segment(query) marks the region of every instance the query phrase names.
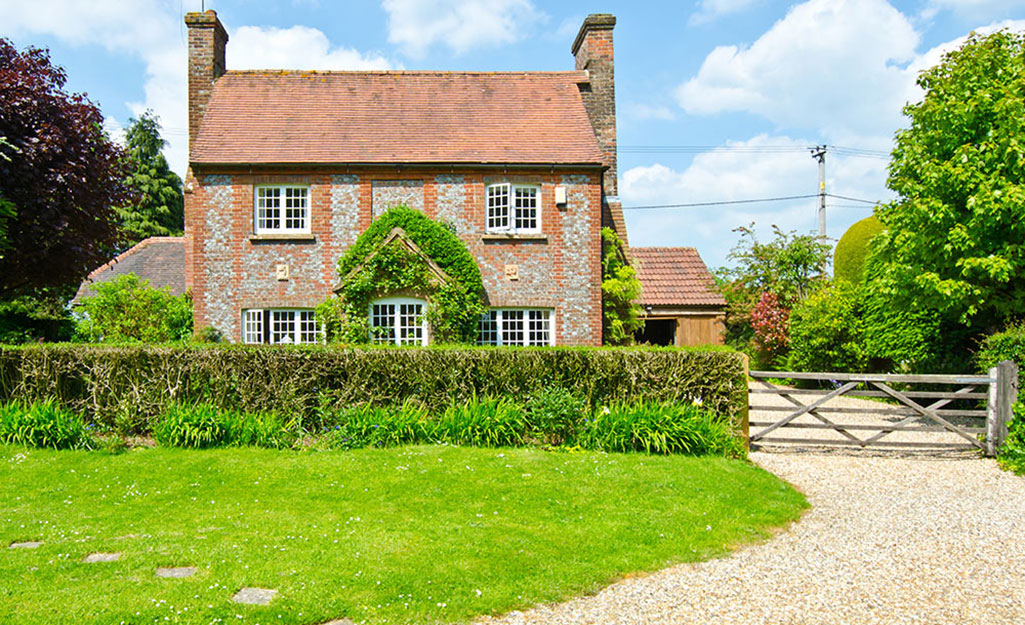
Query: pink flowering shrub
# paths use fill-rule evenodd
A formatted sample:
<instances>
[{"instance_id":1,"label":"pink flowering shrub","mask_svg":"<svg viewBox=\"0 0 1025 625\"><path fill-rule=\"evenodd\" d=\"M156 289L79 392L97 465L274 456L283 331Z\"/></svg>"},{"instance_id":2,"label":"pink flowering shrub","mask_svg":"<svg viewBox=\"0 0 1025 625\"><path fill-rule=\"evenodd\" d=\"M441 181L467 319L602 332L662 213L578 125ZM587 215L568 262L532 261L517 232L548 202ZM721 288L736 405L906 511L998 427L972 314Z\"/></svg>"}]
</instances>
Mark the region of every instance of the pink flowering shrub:
<instances>
[{"instance_id":1,"label":"pink flowering shrub","mask_svg":"<svg viewBox=\"0 0 1025 625\"><path fill-rule=\"evenodd\" d=\"M785 356L789 343L789 320L790 310L776 294L769 292L763 292L751 314L751 321L754 332L754 340L762 354L768 362L775 363Z\"/></svg>"}]
</instances>

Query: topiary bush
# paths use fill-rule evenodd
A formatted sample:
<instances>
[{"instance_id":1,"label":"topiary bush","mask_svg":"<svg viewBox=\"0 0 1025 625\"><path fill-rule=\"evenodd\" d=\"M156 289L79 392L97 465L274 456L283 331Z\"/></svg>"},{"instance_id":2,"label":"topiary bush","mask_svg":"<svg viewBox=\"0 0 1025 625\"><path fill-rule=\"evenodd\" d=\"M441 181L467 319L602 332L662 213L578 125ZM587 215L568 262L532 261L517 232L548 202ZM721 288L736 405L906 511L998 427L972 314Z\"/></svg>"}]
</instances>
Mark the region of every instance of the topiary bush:
<instances>
[{"instance_id":1,"label":"topiary bush","mask_svg":"<svg viewBox=\"0 0 1025 625\"><path fill-rule=\"evenodd\" d=\"M478 336L480 316L485 312L484 301L485 293L479 268L463 242L449 229L425 216L422 212L403 207L395 207L378 217L338 261L338 274L341 280L338 296L330 298L317 309L318 319L324 322L329 342L366 343L371 339L367 312L372 301L377 298L397 293L413 293L427 300L426 315L435 343L475 343ZM452 279L447 283L440 282L420 256L411 251L401 241L384 242L394 228L401 228L413 243Z\"/></svg>"},{"instance_id":2,"label":"topiary bush","mask_svg":"<svg viewBox=\"0 0 1025 625\"><path fill-rule=\"evenodd\" d=\"M57 449L90 449L94 447L95 442L88 427L80 414L61 406L51 399L26 405L17 401L10 401L0 406L0 443L24 445L34 447Z\"/></svg>"},{"instance_id":3,"label":"topiary bush","mask_svg":"<svg viewBox=\"0 0 1025 625\"><path fill-rule=\"evenodd\" d=\"M871 250L870 244L873 237L884 230L883 224L873 215L854 223L845 233L838 242L834 254L834 278L836 282L844 282L859 284L864 280L868 257Z\"/></svg>"}]
</instances>

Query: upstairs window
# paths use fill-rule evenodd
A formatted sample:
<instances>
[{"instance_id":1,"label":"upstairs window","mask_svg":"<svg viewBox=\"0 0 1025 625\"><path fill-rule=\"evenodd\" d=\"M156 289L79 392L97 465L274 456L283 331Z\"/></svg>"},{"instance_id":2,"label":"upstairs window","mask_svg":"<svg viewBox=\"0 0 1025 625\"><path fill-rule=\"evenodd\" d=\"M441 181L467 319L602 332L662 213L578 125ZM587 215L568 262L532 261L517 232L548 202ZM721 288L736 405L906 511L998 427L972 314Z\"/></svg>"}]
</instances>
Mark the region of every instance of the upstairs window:
<instances>
[{"instance_id":1,"label":"upstairs window","mask_svg":"<svg viewBox=\"0 0 1025 625\"><path fill-rule=\"evenodd\" d=\"M407 298L387 298L373 302L370 307L370 338L373 343L403 345L427 345L427 327L425 313L426 303L422 300Z\"/></svg>"},{"instance_id":2,"label":"upstairs window","mask_svg":"<svg viewBox=\"0 0 1025 625\"><path fill-rule=\"evenodd\" d=\"M248 309L243 311L243 342L247 344L309 344L321 342L322 334L315 320L313 310L305 309Z\"/></svg>"},{"instance_id":3,"label":"upstairs window","mask_svg":"<svg viewBox=\"0 0 1025 625\"><path fill-rule=\"evenodd\" d=\"M493 309L482 315L480 323L480 344L487 345L548 346L553 344L553 333L551 327L551 309Z\"/></svg>"},{"instance_id":4,"label":"upstairs window","mask_svg":"<svg viewBox=\"0 0 1025 625\"><path fill-rule=\"evenodd\" d=\"M486 228L487 232L504 233L537 233L541 232L539 207L540 191L539 186L503 183L489 185L486 189Z\"/></svg>"},{"instance_id":5,"label":"upstairs window","mask_svg":"<svg viewBox=\"0 0 1025 625\"><path fill-rule=\"evenodd\" d=\"M310 234L309 188L304 186L257 186L255 196L254 233L259 234Z\"/></svg>"}]
</instances>

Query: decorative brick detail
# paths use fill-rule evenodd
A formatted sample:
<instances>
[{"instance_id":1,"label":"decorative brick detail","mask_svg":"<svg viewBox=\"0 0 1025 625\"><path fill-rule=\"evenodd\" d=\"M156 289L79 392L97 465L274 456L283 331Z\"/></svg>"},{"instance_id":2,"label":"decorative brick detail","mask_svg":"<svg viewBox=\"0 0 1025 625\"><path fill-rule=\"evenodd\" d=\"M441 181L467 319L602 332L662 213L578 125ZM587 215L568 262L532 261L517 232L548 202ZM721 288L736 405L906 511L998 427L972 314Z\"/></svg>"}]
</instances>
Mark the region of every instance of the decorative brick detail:
<instances>
[{"instance_id":1,"label":"decorative brick detail","mask_svg":"<svg viewBox=\"0 0 1025 625\"><path fill-rule=\"evenodd\" d=\"M375 218L389 209L399 205L403 205L409 208L420 211L424 211L424 185L422 180L372 180L372 217Z\"/></svg>"},{"instance_id":2,"label":"decorative brick detail","mask_svg":"<svg viewBox=\"0 0 1025 625\"><path fill-rule=\"evenodd\" d=\"M618 196L617 149L617 136L615 94L613 30L617 19L611 14L590 14L584 21L572 47L576 70L588 70L590 82L581 92L584 104L595 131L599 146L603 153L603 162L609 168L604 175L604 191L607 196Z\"/></svg>"},{"instance_id":3,"label":"decorative brick detail","mask_svg":"<svg viewBox=\"0 0 1025 625\"><path fill-rule=\"evenodd\" d=\"M188 71L189 137L190 153L194 144L216 80L226 72L225 55L228 36L215 11L209 10L204 12L191 12L186 14L185 21L188 28Z\"/></svg>"}]
</instances>

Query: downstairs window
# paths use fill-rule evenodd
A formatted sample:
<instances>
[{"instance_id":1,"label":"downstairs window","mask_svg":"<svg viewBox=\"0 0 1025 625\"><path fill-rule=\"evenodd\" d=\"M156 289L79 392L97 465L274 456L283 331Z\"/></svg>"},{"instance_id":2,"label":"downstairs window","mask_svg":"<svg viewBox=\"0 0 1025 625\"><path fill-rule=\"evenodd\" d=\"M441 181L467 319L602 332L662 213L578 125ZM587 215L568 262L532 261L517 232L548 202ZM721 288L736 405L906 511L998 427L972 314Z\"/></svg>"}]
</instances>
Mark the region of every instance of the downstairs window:
<instances>
[{"instance_id":1,"label":"downstairs window","mask_svg":"<svg viewBox=\"0 0 1025 625\"><path fill-rule=\"evenodd\" d=\"M373 343L403 345L427 345L427 327L425 313L426 301L410 298L384 298L372 303L369 310L370 326L370 339Z\"/></svg>"},{"instance_id":2,"label":"downstairs window","mask_svg":"<svg viewBox=\"0 0 1025 625\"><path fill-rule=\"evenodd\" d=\"M313 309L245 309L243 313L243 342L247 344L310 344L322 342L322 333L315 320Z\"/></svg>"},{"instance_id":3,"label":"downstairs window","mask_svg":"<svg viewBox=\"0 0 1025 625\"><path fill-rule=\"evenodd\" d=\"M548 346L553 345L552 318L552 311L548 309L493 309L481 316L479 344L486 345Z\"/></svg>"}]
</instances>

